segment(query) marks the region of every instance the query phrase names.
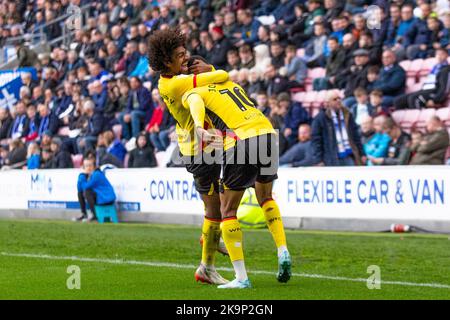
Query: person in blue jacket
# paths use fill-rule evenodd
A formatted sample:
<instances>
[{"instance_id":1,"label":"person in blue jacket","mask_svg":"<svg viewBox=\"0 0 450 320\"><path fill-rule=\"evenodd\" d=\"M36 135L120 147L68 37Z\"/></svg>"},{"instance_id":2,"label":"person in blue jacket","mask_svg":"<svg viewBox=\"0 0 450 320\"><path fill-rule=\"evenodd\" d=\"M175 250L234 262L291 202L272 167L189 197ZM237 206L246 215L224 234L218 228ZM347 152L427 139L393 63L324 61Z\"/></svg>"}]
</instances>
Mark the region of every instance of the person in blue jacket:
<instances>
[{"instance_id":1,"label":"person in blue jacket","mask_svg":"<svg viewBox=\"0 0 450 320\"><path fill-rule=\"evenodd\" d=\"M78 196L79 201L82 213L80 217L75 220L80 221L86 221L90 222L96 220L95 210L95 206L112 205L116 199L116 195L112 186L102 171L96 167L95 158L87 156L83 162L83 172L79 175L77 184ZM87 215L86 204L86 200L89 205L92 214Z\"/></svg>"}]
</instances>

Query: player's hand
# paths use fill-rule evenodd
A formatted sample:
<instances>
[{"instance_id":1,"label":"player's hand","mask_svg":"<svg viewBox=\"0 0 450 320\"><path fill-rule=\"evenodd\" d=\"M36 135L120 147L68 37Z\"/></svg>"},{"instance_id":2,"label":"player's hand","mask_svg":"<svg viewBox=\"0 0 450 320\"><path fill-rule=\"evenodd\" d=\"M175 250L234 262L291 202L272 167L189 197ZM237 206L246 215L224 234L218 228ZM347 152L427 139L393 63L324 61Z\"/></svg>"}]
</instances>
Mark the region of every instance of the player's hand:
<instances>
[{"instance_id":1,"label":"player's hand","mask_svg":"<svg viewBox=\"0 0 450 320\"><path fill-rule=\"evenodd\" d=\"M212 66L200 60L195 60L193 64L189 67L189 73L196 74L198 74L212 71Z\"/></svg>"},{"instance_id":2,"label":"player's hand","mask_svg":"<svg viewBox=\"0 0 450 320\"><path fill-rule=\"evenodd\" d=\"M207 146L217 149L223 148L223 141L222 136L217 134L210 131L205 130L204 128L198 127L197 127L196 131L201 141L205 142Z\"/></svg>"}]
</instances>

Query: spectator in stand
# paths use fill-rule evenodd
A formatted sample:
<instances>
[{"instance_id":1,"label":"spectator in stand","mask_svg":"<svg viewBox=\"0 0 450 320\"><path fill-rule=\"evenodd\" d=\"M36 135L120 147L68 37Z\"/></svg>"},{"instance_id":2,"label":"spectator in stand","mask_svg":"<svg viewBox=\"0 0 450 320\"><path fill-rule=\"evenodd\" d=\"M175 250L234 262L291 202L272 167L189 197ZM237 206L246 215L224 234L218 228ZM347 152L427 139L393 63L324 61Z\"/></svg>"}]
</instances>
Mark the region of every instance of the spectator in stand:
<instances>
[{"instance_id":1,"label":"spectator in stand","mask_svg":"<svg viewBox=\"0 0 450 320\"><path fill-rule=\"evenodd\" d=\"M128 168L139 168L156 167L157 165L156 159L154 154L154 150L153 146L149 142L147 136L144 132L138 135L136 144L136 148L131 151L128 163Z\"/></svg>"},{"instance_id":2,"label":"spectator in stand","mask_svg":"<svg viewBox=\"0 0 450 320\"><path fill-rule=\"evenodd\" d=\"M257 94L256 99L257 105L256 103L258 110L259 110L267 117L269 117L271 112L271 109L269 105L269 100L267 94L264 90L260 90Z\"/></svg>"},{"instance_id":3,"label":"spectator in stand","mask_svg":"<svg viewBox=\"0 0 450 320\"><path fill-rule=\"evenodd\" d=\"M77 185L78 193L78 197L82 213L80 217L75 220L80 221L86 221L91 222L96 220L95 209L95 205L100 206L113 205L116 199L116 196L113 188L103 172L98 168L96 168L95 162L95 158L90 157L83 160L83 172L79 175ZM87 216L86 205L86 201L91 209L91 214Z\"/></svg>"},{"instance_id":4,"label":"spectator in stand","mask_svg":"<svg viewBox=\"0 0 450 320\"><path fill-rule=\"evenodd\" d=\"M235 40L235 46L239 47L244 44L248 44L252 45L258 42L258 29L261 24L258 20L254 18L251 10L247 9L240 9L237 13L237 19L241 26L240 32L234 33L233 36Z\"/></svg>"},{"instance_id":5,"label":"spectator in stand","mask_svg":"<svg viewBox=\"0 0 450 320\"><path fill-rule=\"evenodd\" d=\"M267 92L268 96L277 95L288 90L289 87L289 83L287 79L279 74L277 70L273 65L269 65L266 70L265 73L265 87L267 88Z\"/></svg>"},{"instance_id":6,"label":"spectator in stand","mask_svg":"<svg viewBox=\"0 0 450 320\"><path fill-rule=\"evenodd\" d=\"M255 67L255 60L253 52L249 44L245 44L239 48L239 56L240 64L239 69L243 69L244 68L249 69Z\"/></svg>"},{"instance_id":7,"label":"spectator in stand","mask_svg":"<svg viewBox=\"0 0 450 320\"><path fill-rule=\"evenodd\" d=\"M388 147L388 153L386 157L368 157L372 164L377 165L405 165L409 163L411 152L410 146L411 144L411 137L406 133L396 124L392 118L388 117L384 122L383 131L384 133L388 134L391 140Z\"/></svg>"},{"instance_id":8,"label":"spectator in stand","mask_svg":"<svg viewBox=\"0 0 450 320\"><path fill-rule=\"evenodd\" d=\"M329 55L327 59L326 68L326 77L322 78L317 78L313 80L313 87L315 91L325 90L335 88L337 84L336 79L339 74L343 69L345 65L346 60L345 52L339 44L339 40L335 37L331 36L328 40Z\"/></svg>"},{"instance_id":9,"label":"spectator in stand","mask_svg":"<svg viewBox=\"0 0 450 320\"><path fill-rule=\"evenodd\" d=\"M20 101L16 104L14 112L14 118L8 138L14 139L18 139L26 136L26 134L27 134L25 130L27 125L27 120L26 107L24 103L25 102Z\"/></svg>"},{"instance_id":10,"label":"spectator in stand","mask_svg":"<svg viewBox=\"0 0 450 320\"><path fill-rule=\"evenodd\" d=\"M298 88L303 87L306 79L308 70L306 64L301 58L297 56L297 51L295 45L288 45L285 50L286 54L284 60L284 66L286 69L288 79L290 82L290 88Z\"/></svg>"},{"instance_id":11,"label":"spectator in stand","mask_svg":"<svg viewBox=\"0 0 450 320\"><path fill-rule=\"evenodd\" d=\"M308 43L308 44L305 48L305 52L303 58L304 60L310 68L320 66L325 66L325 58L324 54L327 43L327 38L326 31L325 27L323 23L315 23L313 28L314 32L312 38Z\"/></svg>"},{"instance_id":12,"label":"spectator in stand","mask_svg":"<svg viewBox=\"0 0 450 320\"><path fill-rule=\"evenodd\" d=\"M225 69L227 64L227 53L232 47L232 45L228 38L224 34L223 29L219 26L214 26L212 29L211 35L214 42L214 46L211 53L211 58L210 63L217 69Z\"/></svg>"},{"instance_id":13,"label":"spectator in stand","mask_svg":"<svg viewBox=\"0 0 450 320\"><path fill-rule=\"evenodd\" d=\"M24 41L22 40L23 41L18 41L16 44L16 52L18 60L18 65L20 68L27 67L34 67L38 59L38 57L36 53L26 45Z\"/></svg>"},{"instance_id":14,"label":"spectator in stand","mask_svg":"<svg viewBox=\"0 0 450 320\"><path fill-rule=\"evenodd\" d=\"M142 125L146 119L150 119L154 110L151 94L148 89L143 86L141 80L135 76L130 79L130 86L131 90L129 95L126 109L119 117L119 121L122 126L122 134L124 139L128 140L138 135L142 129ZM131 132L129 131L131 126Z\"/></svg>"},{"instance_id":15,"label":"spectator in stand","mask_svg":"<svg viewBox=\"0 0 450 320\"><path fill-rule=\"evenodd\" d=\"M27 154L27 168L28 170L39 169L40 167L40 150L39 145L35 142L33 142L28 145Z\"/></svg>"},{"instance_id":16,"label":"spectator in stand","mask_svg":"<svg viewBox=\"0 0 450 320\"><path fill-rule=\"evenodd\" d=\"M290 42L294 44L298 48L302 47L305 41L306 41L312 36L305 35L306 21L308 17L308 13L304 5L300 3L297 3L294 8L295 20L291 26L288 31L288 37Z\"/></svg>"},{"instance_id":17,"label":"spectator in stand","mask_svg":"<svg viewBox=\"0 0 450 320\"><path fill-rule=\"evenodd\" d=\"M45 149L41 149L41 154L40 169L52 169L53 161L52 162L53 157L53 153L51 152L50 148L43 148Z\"/></svg>"},{"instance_id":18,"label":"spectator in stand","mask_svg":"<svg viewBox=\"0 0 450 320\"><path fill-rule=\"evenodd\" d=\"M50 147L50 149L53 155L51 168L54 169L60 169L73 168L73 162L71 156L69 152L65 150L65 146L62 144L62 140L58 137L54 137L51 142Z\"/></svg>"},{"instance_id":19,"label":"spectator in stand","mask_svg":"<svg viewBox=\"0 0 450 320\"><path fill-rule=\"evenodd\" d=\"M426 124L427 134L423 138L418 147L415 154L410 163L410 164L415 165L441 165L445 163L446 152L449 146L449 135L447 130L445 126L439 117L433 116L428 120Z\"/></svg>"},{"instance_id":20,"label":"spectator in stand","mask_svg":"<svg viewBox=\"0 0 450 320\"><path fill-rule=\"evenodd\" d=\"M249 97L253 99L256 99L257 94L262 90L263 90L263 83L260 78L260 76L259 69L253 68L248 72L248 87L246 91Z\"/></svg>"},{"instance_id":21,"label":"spectator in stand","mask_svg":"<svg viewBox=\"0 0 450 320\"><path fill-rule=\"evenodd\" d=\"M122 165L123 165L127 151L124 146L119 139L115 137L113 132L109 130L104 132L103 132L102 136L104 141L104 145L106 146L106 151L109 155L110 154L119 160Z\"/></svg>"},{"instance_id":22,"label":"spectator in stand","mask_svg":"<svg viewBox=\"0 0 450 320\"><path fill-rule=\"evenodd\" d=\"M92 100L88 100L84 102L83 108L83 112L87 119L86 126L87 127L84 135L80 135L76 140L79 154L84 154L88 150L92 150L94 149L99 135L104 131L105 125L105 120L103 114L99 112L95 112L95 105Z\"/></svg>"},{"instance_id":23,"label":"spectator in stand","mask_svg":"<svg viewBox=\"0 0 450 320\"><path fill-rule=\"evenodd\" d=\"M307 124L301 124L298 129L298 141L280 157L280 166L301 167L314 165L312 150L311 145L311 127Z\"/></svg>"},{"instance_id":24,"label":"spectator in stand","mask_svg":"<svg viewBox=\"0 0 450 320\"><path fill-rule=\"evenodd\" d=\"M308 0L307 4L307 8L309 13L306 19L305 24L305 34L308 35L312 35L315 30L315 26L316 18L318 17L322 18L325 14L325 10L323 9L321 0Z\"/></svg>"},{"instance_id":25,"label":"spectator in stand","mask_svg":"<svg viewBox=\"0 0 450 320\"><path fill-rule=\"evenodd\" d=\"M284 125L282 128L282 133L288 142L289 146L295 145L298 135L298 129L301 124L309 124L311 121L310 115L308 113L303 107L300 102L292 102L290 95L287 93L282 93L278 95L278 106L279 106L281 115L284 117Z\"/></svg>"},{"instance_id":26,"label":"spectator in stand","mask_svg":"<svg viewBox=\"0 0 450 320\"><path fill-rule=\"evenodd\" d=\"M11 130L11 127L14 121L8 109L4 107L0 107L0 141L7 139Z\"/></svg>"},{"instance_id":27,"label":"spectator in stand","mask_svg":"<svg viewBox=\"0 0 450 320\"><path fill-rule=\"evenodd\" d=\"M374 84L373 89L380 90L383 94L383 107L389 107L393 106L394 100L395 98L400 96L404 93L406 84L406 73L404 69L396 62L396 56L394 52L389 50L383 52L382 57L383 68L380 73L379 78Z\"/></svg>"},{"instance_id":28,"label":"spectator in stand","mask_svg":"<svg viewBox=\"0 0 450 320\"><path fill-rule=\"evenodd\" d=\"M346 84L344 94L346 98L343 102L344 106L350 108L356 101L352 93L359 87L365 88L367 85L367 76L369 65L369 52L364 49L359 49L354 52L354 63L349 70L344 73L346 74L341 76L345 81Z\"/></svg>"},{"instance_id":29,"label":"spectator in stand","mask_svg":"<svg viewBox=\"0 0 450 320\"><path fill-rule=\"evenodd\" d=\"M359 87L354 91L354 95L356 99L356 103L352 106L350 110L355 120L355 123L359 126L361 126L362 121L365 117L374 115L375 111L373 107L369 102L369 98L367 92L364 88Z\"/></svg>"},{"instance_id":30,"label":"spectator in stand","mask_svg":"<svg viewBox=\"0 0 450 320\"><path fill-rule=\"evenodd\" d=\"M364 150L366 155L369 159L366 164L370 166L373 165L370 158L383 158L387 156L388 152L389 145L391 138L387 134L383 132L385 122L387 117L383 115L374 118L372 128L372 133L370 137L367 137L367 131L365 141L363 144Z\"/></svg>"},{"instance_id":31,"label":"spectator in stand","mask_svg":"<svg viewBox=\"0 0 450 320\"><path fill-rule=\"evenodd\" d=\"M363 165L365 161L365 157L358 128L351 114L343 105L337 91L330 91L327 97L327 105L326 109L322 109L314 119L312 125L312 134L311 143L313 154L315 164L329 166L344 166Z\"/></svg>"},{"instance_id":32,"label":"spectator in stand","mask_svg":"<svg viewBox=\"0 0 450 320\"><path fill-rule=\"evenodd\" d=\"M150 135L150 139L156 151L165 151L170 144L170 140L169 135L174 131L175 122L173 118L170 114L165 104L160 97L158 89L155 88L152 93L153 100L158 104L154 111L152 118L146 128L146 130Z\"/></svg>"},{"instance_id":33,"label":"spectator in stand","mask_svg":"<svg viewBox=\"0 0 450 320\"><path fill-rule=\"evenodd\" d=\"M424 1L420 6L421 14L421 18L416 18L407 31L404 37L404 48L406 49L406 56L409 60L413 60L419 58L426 58L426 50L431 39L431 33L429 29L427 23L427 19L432 15L432 10L430 4ZM405 53L399 52L400 57L404 57Z\"/></svg>"},{"instance_id":34,"label":"spectator in stand","mask_svg":"<svg viewBox=\"0 0 450 320\"><path fill-rule=\"evenodd\" d=\"M9 151L7 156L4 161L4 165L1 170L20 169L27 164L27 149L21 139L12 139L9 143Z\"/></svg>"},{"instance_id":35,"label":"spectator in stand","mask_svg":"<svg viewBox=\"0 0 450 320\"><path fill-rule=\"evenodd\" d=\"M389 109L385 107L382 105L383 97L383 93L379 90L373 90L370 94L369 98L370 100L370 104L373 111L373 115L375 116L384 115L388 115L390 114Z\"/></svg>"},{"instance_id":36,"label":"spectator in stand","mask_svg":"<svg viewBox=\"0 0 450 320\"><path fill-rule=\"evenodd\" d=\"M238 50L234 49L230 49L227 53L227 65L226 69L229 73L229 71L239 69L240 65L240 60Z\"/></svg>"},{"instance_id":37,"label":"spectator in stand","mask_svg":"<svg viewBox=\"0 0 450 320\"><path fill-rule=\"evenodd\" d=\"M60 125L59 120L54 113L50 111L48 106L46 105L48 104L39 104L37 108L39 115L40 120L39 124L38 133L38 137L42 137L43 133L47 131L53 136L57 134Z\"/></svg>"},{"instance_id":38,"label":"spectator in stand","mask_svg":"<svg viewBox=\"0 0 450 320\"><path fill-rule=\"evenodd\" d=\"M271 61L272 65L273 65L278 69L284 66L285 64L285 56L284 49L280 42L272 42L270 46L270 51L272 60Z\"/></svg>"},{"instance_id":39,"label":"spectator in stand","mask_svg":"<svg viewBox=\"0 0 450 320\"><path fill-rule=\"evenodd\" d=\"M395 107L397 109L404 109L408 108L412 109L431 108L435 108L445 102L450 92L450 67L448 63L448 51L444 49L436 49L436 56L437 64L432 69L423 84L421 90L401 96L394 101Z\"/></svg>"}]
</instances>

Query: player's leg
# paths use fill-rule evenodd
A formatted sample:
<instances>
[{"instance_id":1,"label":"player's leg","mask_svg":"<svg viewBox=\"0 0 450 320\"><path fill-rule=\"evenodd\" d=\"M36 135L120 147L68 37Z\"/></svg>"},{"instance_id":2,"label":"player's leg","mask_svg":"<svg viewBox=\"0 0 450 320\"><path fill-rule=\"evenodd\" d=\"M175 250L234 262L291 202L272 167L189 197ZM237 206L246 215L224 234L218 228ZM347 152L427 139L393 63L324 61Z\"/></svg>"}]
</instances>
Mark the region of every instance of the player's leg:
<instances>
[{"instance_id":1,"label":"player's leg","mask_svg":"<svg viewBox=\"0 0 450 320\"><path fill-rule=\"evenodd\" d=\"M279 268L277 278L279 282L286 282L290 279L291 273L291 260L287 245L285 232L280 211L277 203L272 197L273 182L278 178L277 174L278 168L278 145L274 135L266 135L258 137L258 147L265 146L267 159L262 159L264 152L258 152L259 173L256 179L255 187L255 191L258 202L262 209L265 217L266 222L276 245L278 252L278 260Z\"/></svg>"},{"instance_id":2,"label":"player's leg","mask_svg":"<svg viewBox=\"0 0 450 320\"><path fill-rule=\"evenodd\" d=\"M220 195L221 199L222 225L221 224L222 235L230 257L236 275L236 279L225 285L219 286L219 288L249 288L250 284L245 266L243 248L243 234L238 220L237 219L237 210L245 190L240 191L230 190L226 190Z\"/></svg>"},{"instance_id":3,"label":"player's leg","mask_svg":"<svg viewBox=\"0 0 450 320\"><path fill-rule=\"evenodd\" d=\"M197 281L213 284L224 284L229 282L219 275L215 269L215 255L219 244L221 231L220 226L221 221L219 189L220 165L211 165L190 163L192 164L186 166L188 170L194 174L195 187L204 202L205 214L204 222L202 228L202 257L200 266L196 269L195 277Z\"/></svg>"}]
</instances>

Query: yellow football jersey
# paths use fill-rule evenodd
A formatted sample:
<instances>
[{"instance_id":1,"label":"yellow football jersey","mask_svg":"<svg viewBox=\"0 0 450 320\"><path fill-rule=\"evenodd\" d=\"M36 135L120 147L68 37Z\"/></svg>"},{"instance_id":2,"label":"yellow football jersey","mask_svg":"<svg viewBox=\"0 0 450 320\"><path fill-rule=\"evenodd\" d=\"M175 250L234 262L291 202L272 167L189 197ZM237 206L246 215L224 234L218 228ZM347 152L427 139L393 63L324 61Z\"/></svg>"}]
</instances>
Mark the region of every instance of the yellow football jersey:
<instances>
[{"instance_id":1,"label":"yellow football jersey","mask_svg":"<svg viewBox=\"0 0 450 320\"><path fill-rule=\"evenodd\" d=\"M177 124L176 129L180 151L184 155L194 155L198 153L197 142L197 138L195 132L195 125L189 110L182 107L181 99L184 93L198 86L203 86L215 83L220 83L228 80L228 73L222 70L219 70L195 75L180 75L169 77L161 76L158 83L158 87L160 95L167 106L169 111L174 118ZM212 121L207 117L205 117L206 128L213 128Z\"/></svg>"},{"instance_id":2,"label":"yellow football jersey","mask_svg":"<svg viewBox=\"0 0 450 320\"><path fill-rule=\"evenodd\" d=\"M270 133L275 133L273 126L260 110L258 110L250 100L241 86L231 81L228 81L221 84L213 84L206 86L194 88L186 92L182 99L183 106L190 111L189 100L189 95L198 94L202 99L206 110L205 115L211 119L214 127L225 133L231 131L241 140ZM198 123L202 118L195 114L193 114L194 121ZM225 149L230 148L229 143L225 143Z\"/></svg>"}]
</instances>

